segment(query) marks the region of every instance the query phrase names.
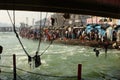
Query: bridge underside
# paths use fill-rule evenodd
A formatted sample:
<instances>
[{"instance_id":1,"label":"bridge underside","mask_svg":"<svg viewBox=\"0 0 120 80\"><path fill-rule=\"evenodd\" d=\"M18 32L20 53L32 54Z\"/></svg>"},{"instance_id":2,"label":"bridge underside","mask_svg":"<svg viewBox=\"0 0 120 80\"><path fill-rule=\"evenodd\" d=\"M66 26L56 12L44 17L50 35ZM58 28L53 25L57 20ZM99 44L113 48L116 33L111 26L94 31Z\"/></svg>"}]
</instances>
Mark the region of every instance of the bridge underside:
<instances>
[{"instance_id":1,"label":"bridge underside","mask_svg":"<svg viewBox=\"0 0 120 80\"><path fill-rule=\"evenodd\" d=\"M0 0L0 9L3 10L19 10L34 11L38 11L53 12L58 12L69 13L80 14L93 15L106 17L119 18L120 18L120 0Z\"/></svg>"}]
</instances>

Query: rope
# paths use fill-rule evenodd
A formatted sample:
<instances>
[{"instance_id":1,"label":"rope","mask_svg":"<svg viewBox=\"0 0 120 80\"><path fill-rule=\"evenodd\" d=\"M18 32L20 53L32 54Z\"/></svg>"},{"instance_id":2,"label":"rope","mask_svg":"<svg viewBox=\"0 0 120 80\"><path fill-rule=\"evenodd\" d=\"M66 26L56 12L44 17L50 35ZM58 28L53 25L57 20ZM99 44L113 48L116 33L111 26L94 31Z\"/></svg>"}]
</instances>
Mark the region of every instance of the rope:
<instances>
[{"instance_id":1,"label":"rope","mask_svg":"<svg viewBox=\"0 0 120 80\"><path fill-rule=\"evenodd\" d=\"M52 44L52 40L48 47L39 55L42 56L50 46ZM36 53L39 53L39 50L40 50L41 37L40 37L38 48L37 50ZM47 19L46 19L48 14L47 12L45 17L45 21L44 21L44 27ZM41 34L41 25L40 25L40 34ZM42 14L40 15L40 18L41 18ZM41 24L41 21L40 21L40 24ZM41 35L40 35L41 36Z\"/></svg>"},{"instance_id":2,"label":"rope","mask_svg":"<svg viewBox=\"0 0 120 80\"><path fill-rule=\"evenodd\" d=\"M41 20L40 21L40 27L39 25L40 30L40 34L39 37L40 35L38 47L36 53L39 53L41 41ZM42 18L42 13L40 13L40 19L43 19Z\"/></svg>"},{"instance_id":3,"label":"rope","mask_svg":"<svg viewBox=\"0 0 120 80\"><path fill-rule=\"evenodd\" d=\"M26 54L26 55L30 57L30 56L25 49L17 33L15 28L15 11L13 11L13 13L14 19L13 17L14 22L14 23L13 23L10 15L8 9L7 11L8 15L11 22L13 26L14 32L15 33L17 38L19 41L19 42L21 45L23 49ZM41 43L41 39L40 39L37 51L35 52L38 53L39 53L40 43ZM44 52L51 46L49 45L41 54L40 56L44 54ZM45 17L44 25L45 27L46 19ZM48 12L47 14L46 12L46 18L47 16ZM52 43L51 41L50 45Z\"/></svg>"},{"instance_id":4,"label":"rope","mask_svg":"<svg viewBox=\"0 0 120 80\"><path fill-rule=\"evenodd\" d=\"M17 70L25 72L32 74L44 76L50 77L54 77L65 78L77 78L77 76L55 76L46 74L36 73L25 70L18 68L16 68ZM14 68L13 67L9 66L4 66L0 65L0 67L10 68Z\"/></svg>"},{"instance_id":5,"label":"rope","mask_svg":"<svg viewBox=\"0 0 120 80\"><path fill-rule=\"evenodd\" d=\"M23 79L17 74L16 74L20 80L25 80Z\"/></svg>"},{"instance_id":6,"label":"rope","mask_svg":"<svg viewBox=\"0 0 120 80\"><path fill-rule=\"evenodd\" d=\"M8 15L11 22L13 26L14 33L15 33L17 38L23 49L27 56L30 56L25 49L19 37L17 31L16 33L15 24L15 11L13 11L13 15L14 19L13 17L14 23L12 21L9 11L7 10Z\"/></svg>"},{"instance_id":7,"label":"rope","mask_svg":"<svg viewBox=\"0 0 120 80\"><path fill-rule=\"evenodd\" d=\"M56 76L44 74L36 73L28 71L18 68L15 68L18 70L32 74L44 76L50 77L54 77L67 78L77 78L77 76Z\"/></svg>"},{"instance_id":8,"label":"rope","mask_svg":"<svg viewBox=\"0 0 120 80\"><path fill-rule=\"evenodd\" d=\"M51 42L47 48L42 52L40 56L42 56L48 49L53 42L52 40Z\"/></svg>"},{"instance_id":9,"label":"rope","mask_svg":"<svg viewBox=\"0 0 120 80\"><path fill-rule=\"evenodd\" d=\"M3 57L7 57L12 56L14 55L0 55ZM25 55L15 55L18 56L27 56Z\"/></svg>"},{"instance_id":10,"label":"rope","mask_svg":"<svg viewBox=\"0 0 120 80\"><path fill-rule=\"evenodd\" d=\"M40 56L42 56L50 46L53 43L53 39L49 45L41 54ZM63 26L66 20L66 19L63 21L62 26ZM46 17L47 17L47 14L46 14ZM45 22L44 25L45 25ZM46 19L45 20L46 20ZM46 22L46 21L45 21Z\"/></svg>"},{"instance_id":11,"label":"rope","mask_svg":"<svg viewBox=\"0 0 120 80\"><path fill-rule=\"evenodd\" d=\"M12 57L14 55L2 55L2 57ZM25 55L15 55L18 57L27 56ZM59 55L56 53L52 54L46 54L49 55ZM49 47L51 45L50 43ZM30 55L33 56L35 55ZM44 50L44 52L45 52L45 51Z\"/></svg>"},{"instance_id":12,"label":"rope","mask_svg":"<svg viewBox=\"0 0 120 80\"><path fill-rule=\"evenodd\" d=\"M10 68L14 68L12 66L8 66L0 65L0 67Z\"/></svg>"},{"instance_id":13,"label":"rope","mask_svg":"<svg viewBox=\"0 0 120 80\"><path fill-rule=\"evenodd\" d=\"M11 72L1 71L1 73L13 74L13 72Z\"/></svg>"}]
</instances>

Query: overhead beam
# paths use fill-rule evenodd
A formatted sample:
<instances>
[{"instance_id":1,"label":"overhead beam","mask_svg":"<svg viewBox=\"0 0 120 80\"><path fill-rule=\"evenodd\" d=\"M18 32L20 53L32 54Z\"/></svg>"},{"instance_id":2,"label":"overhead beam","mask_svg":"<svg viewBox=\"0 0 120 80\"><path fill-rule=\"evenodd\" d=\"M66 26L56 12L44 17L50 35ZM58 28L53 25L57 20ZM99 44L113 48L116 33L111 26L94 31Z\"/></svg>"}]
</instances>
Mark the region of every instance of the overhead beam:
<instances>
[{"instance_id":1,"label":"overhead beam","mask_svg":"<svg viewBox=\"0 0 120 80\"><path fill-rule=\"evenodd\" d=\"M120 5L117 3L120 3L120 1L118 0L0 0L0 9L7 10L20 10L35 11L39 11L52 12L56 12L71 13L80 14L93 15L107 17L120 18Z\"/></svg>"}]
</instances>

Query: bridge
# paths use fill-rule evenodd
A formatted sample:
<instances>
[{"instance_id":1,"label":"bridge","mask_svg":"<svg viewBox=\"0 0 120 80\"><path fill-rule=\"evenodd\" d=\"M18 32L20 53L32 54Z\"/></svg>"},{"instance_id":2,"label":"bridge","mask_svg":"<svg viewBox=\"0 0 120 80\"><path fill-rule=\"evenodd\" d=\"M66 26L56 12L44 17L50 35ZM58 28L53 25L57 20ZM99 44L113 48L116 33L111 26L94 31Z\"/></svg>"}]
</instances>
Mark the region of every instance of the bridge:
<instances>
[{"instance_id":1,"label":"bridge","mask_svg":"<svg viewBox=\"0 0 120 80\"><path fill-rule=\"evenodd\" d=\"M13 32L13 27L9 26L4 27L6 26L1 27L3 26L0 27L0 32ZM16 31L19 31L19 29L20 28L16 27Z\"/></svg>"},{"instance_id":2,"label":"bridge","mask_svg":"<svg viewBox=\"0 0 120 80\"><path fill-rule=\"evenodd\" d=\"M60 12L69 13L82 14L93 15L98 16L109 17L116 18L120 18L120 0L0 0L0 9L5 10L21 10L36 11L54 12Z\"/></svg>"}]
</instances>

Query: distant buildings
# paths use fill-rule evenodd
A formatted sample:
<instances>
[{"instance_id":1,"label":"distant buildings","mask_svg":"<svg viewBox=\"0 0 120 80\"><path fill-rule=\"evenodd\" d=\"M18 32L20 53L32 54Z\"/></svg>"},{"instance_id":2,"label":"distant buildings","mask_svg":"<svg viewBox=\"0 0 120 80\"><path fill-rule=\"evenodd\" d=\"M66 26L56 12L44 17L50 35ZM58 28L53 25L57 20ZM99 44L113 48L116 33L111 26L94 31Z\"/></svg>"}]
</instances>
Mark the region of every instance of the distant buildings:
<instances>
[{"instance_id":1,"label":"distant buildings","mask_svg":"<svg viewBox=\"0 0 120 80\"><path fill-rule=\"evenodd\" d=\"M88 18L87 18L86 22L87 20L87 24L105 24L114 25L112 24L120 25L120 20L118 19L109 18L103 17L92 16Z\"/></svg>"},{"instance_id":2,"label":"distant buildings","mask_svg":"<svg viewBox=\"0 0 120 80\"><path fill-rule=\"evenodd\" d=\"M0 32L12 32L13 30L13 28L9 26L5 27L5 26L1 27L0 28Z\"/></svg>"},{"instance_id":3,"label":"distant buildings","mask_svg":"<svg viewBox=\"0 0 120 80\"><path fill-rule=\"evenodd\" d=\"M57 13L53 15L52 14L52 18L54 18L56 20L55 23L54 27L58 27L67 26L71 26L71 27L75 26L80 27L84 25L86 25L86 19L90 16L84 15L73 14L63 13Z\"/></svg>"},{"instance_id":4,"label":"distant buildings","mask_svg":"<svg viewBox=\"0 0 120 80\"><path fill-rule=\"evenodd\" d=\"M13 32L13 27L9 26L0 26L0 32ZM18 27L14 28L17 30L15 31L19 31L19 28Z\"/></svg>"},{"instance_id":5,"label":"distant buildings","mask_svg":"<svg viewBox=\"0 0 120 80\"><path fill-rule=\"evenodd\" d=\"M83 15L74 14L62 13L54 13L54 14L47 18L41 19L43 20L36 21L34 25L30 26L26 25L28 24L22 23L21 22L21 27L25 27L38 28L41 26L41 27L54 28L62 28L66 26L75 27L73 26L78 27L84 27L82 26L86 25L86 19L90 17L91 16Z\"/></svg>"},{"instance_id":6,"label":"distant buildings","mask_svg":"<svg viewBox=\"0 0 120 80\"><path fill-rule=\"evenodd\" d=\"M80 27L84 25L86 25L86 19L90 16L84 15L70 14L65 15L65 13L55 13L55 15L54 13L51 17L47 18L42 19L44 20L36 21L34 27L39 27L41 25L43 27L56 28L60 28L64 26L69 26L74 27L72 26ZM52 25L52 20L54 20L53 24ZM64 17L67 16L66 18Z\"/></svg>"},{"instance_id":7,"label":"distant buildings","mask_svg":"<svg viewBox=\"0 0 120 80\"><path fill-rule=\"evenodd\" d=\"M51 26L51 23L49 18L45 18L43 19L35 22L35 23L34 27L39 28L40 26L43 27L47 27Z\"/></svg>"}]
</instances>

